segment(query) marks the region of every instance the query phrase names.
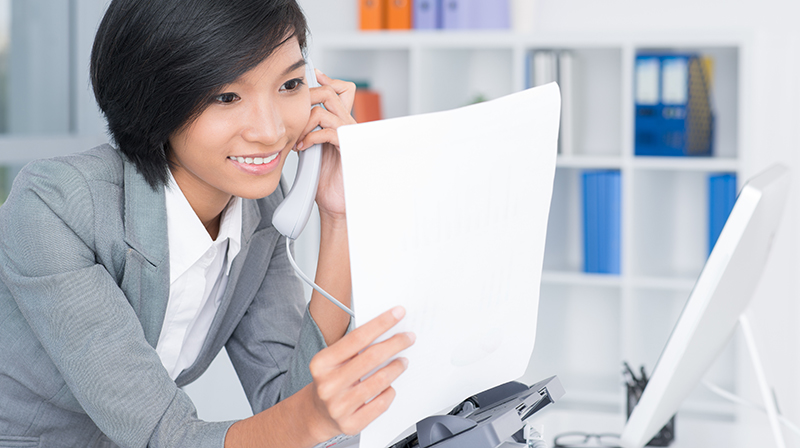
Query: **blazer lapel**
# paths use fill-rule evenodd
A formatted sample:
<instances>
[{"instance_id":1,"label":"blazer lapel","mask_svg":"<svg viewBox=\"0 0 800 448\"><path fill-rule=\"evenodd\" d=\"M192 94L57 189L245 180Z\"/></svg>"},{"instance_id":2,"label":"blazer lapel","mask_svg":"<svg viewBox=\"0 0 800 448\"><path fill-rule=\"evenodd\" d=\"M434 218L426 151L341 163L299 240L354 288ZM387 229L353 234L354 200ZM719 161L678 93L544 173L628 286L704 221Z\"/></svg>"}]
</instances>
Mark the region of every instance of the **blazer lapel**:
<instances>
[{"instance_id":1,"label":"blazer lapel","mask_svg":"<svg viewBox=\"0 0 800 448\"><path fill-rule=\"evenodd\" d=\"M262 278L269 265L269 261L278 237L277 231L272 227L270 222L262 222L262 212L271 212L279 202L279 193L275 193L263 201L244 200L243 207L242 234L242 247L232 264L226 289L206 338L196 361L176 378L176 383L180 386L190 383L198 378L207 368L225 344L252 300L260 286L261 281L252 281L238 282L239 278ZM259 202L267 207L259 209ZM274 233L268 236L261 232ZM258 231L259 237L254 239Z\"/></svg>"},{"instance_id":2,"label":"blazer lapel","mask_svg":"<svg viewBox=\"0 0 800 448\"><path fill-rule=\"evenodd\" d=\"M169 265L165 195L162 187L154 191L137 170L125 157L124 164L124 180L125 202L124 206L125 240L130 249L126 255L126 264L122 287L138 316L149 344L155 348L160 334L169 295Z\"/></svg>"}]
</instances>

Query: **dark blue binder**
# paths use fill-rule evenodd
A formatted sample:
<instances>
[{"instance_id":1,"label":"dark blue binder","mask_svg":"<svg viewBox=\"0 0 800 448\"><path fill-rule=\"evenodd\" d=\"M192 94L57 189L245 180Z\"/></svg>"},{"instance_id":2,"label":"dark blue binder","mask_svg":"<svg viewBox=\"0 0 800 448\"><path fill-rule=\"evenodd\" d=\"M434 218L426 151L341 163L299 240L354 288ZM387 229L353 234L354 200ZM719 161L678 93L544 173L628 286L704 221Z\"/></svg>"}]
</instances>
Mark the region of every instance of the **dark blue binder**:
<instances>
[{"instance_id":1,"label":"dark blue binder","mask_svg":"<svg viewBox=\"0 0 800 448\"><path fill-rule=\"evenodd\" d=\"M696 54L641 54L636 56L635 71L636 84L635 93L635 154L641 156L711 156L714 137L714 115L711 104L711 83L703 58Z\"/></svg>"},{"instance_id":2,"label":"dark blue binder","mask_svg":"<svg viewBox=\"0 0 800 448\"><path fill-rule=\"evenodd\" d=\"M710 254L720 234L735 203L737 190L736 179L736 173L724 173L709 176L709 213L708 242L709 240L708 253Z\"/></svg>"}]
</instances>

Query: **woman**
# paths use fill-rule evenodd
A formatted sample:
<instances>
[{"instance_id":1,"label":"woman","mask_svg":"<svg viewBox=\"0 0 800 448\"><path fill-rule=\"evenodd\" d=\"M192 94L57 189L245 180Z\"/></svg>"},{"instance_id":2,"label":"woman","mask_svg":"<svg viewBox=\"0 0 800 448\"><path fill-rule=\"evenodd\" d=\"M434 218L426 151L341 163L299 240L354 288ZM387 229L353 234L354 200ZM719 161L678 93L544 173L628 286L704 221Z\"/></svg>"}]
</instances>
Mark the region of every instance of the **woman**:
<instances>
[{"instance_id":1,"label":"woman","mask_svg":"<svg viewBox=\"0 0 800 448\"><path fill-rule=\"evenodd\" d=\"M288 152L324 142L323 168L316 200L320 210L321 240L316 282L349 306L350 286L345 212L336 128L349 122L355 86L317 74L322 87L309 90L303 57L307 24L294 0L158 0L112 0L99 27L92 54L91 76L95 94L117 147L105 145L77 155L31 163L19 176L0 214L0 426L0 446L143 446L232 447L255 446L310 447L340 433L355 434L387 408L394 394L390 384L406 367L399 358L363 381L359 380L413 342L413 335L402 334L366 348L404 315L401 308L393 309L348 334L349 316L315 293L306 307L301 287L288 262L283 239L271 225L272 212L287 191L279 176ZM178 388L196 379L225 345L256 415L238 422L204 422L197 419L190 399Z\"/></svg>"}]
</instances>

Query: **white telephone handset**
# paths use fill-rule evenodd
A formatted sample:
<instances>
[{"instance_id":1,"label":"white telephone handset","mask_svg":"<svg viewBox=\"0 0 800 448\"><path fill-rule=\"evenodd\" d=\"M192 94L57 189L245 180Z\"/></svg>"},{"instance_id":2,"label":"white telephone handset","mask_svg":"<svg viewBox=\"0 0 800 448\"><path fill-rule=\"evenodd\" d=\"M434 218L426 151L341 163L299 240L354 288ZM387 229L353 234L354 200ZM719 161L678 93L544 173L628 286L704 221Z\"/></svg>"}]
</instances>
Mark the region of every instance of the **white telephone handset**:
<instances>
[{"instance_id":1,"label":"white telephone handset","mask_svg":"<svg viewBox=\"0 0 800 448\"><path fill-rule=\"evenodd\" d=\"M322 156L322 145L318 144L297 153L299 158L295 180L289 192L273 214L273 226L282 234L292 240L296 239L303 230L307 223L313 208L319 180ZM313 65L310 59L306 55L306 82L309 88L319 87ZM316 104L311 107L323 107L322 104ZM315 131L320 129L319 125Z\"/></svg>"},{"instance_id":2,"label":"white telephone handset","mask_svg":"<svg viewBox=\"0 0 800 448\"><path fill-rule=\"evenodd\" d=\"M280 233L286 237L286 248L289 260L293 267L300 277L321 294L341 309L349 314L355 316L351 310L317 285L301 271L293 259L289 245L291 240L295 240L302 232L308 222L315 200L318 185L322 159L322 145L318 144L298 152L299 159L295 179L290 190L284 199L274 212L272 220L273 225ZM309 88L319 87L313 64L308 56L304 54L306 61L306 82ZM311 107L325 107L320 104L316 104ZM313 131L321 129L318 125Z\"/></svg>"}]
</instances>

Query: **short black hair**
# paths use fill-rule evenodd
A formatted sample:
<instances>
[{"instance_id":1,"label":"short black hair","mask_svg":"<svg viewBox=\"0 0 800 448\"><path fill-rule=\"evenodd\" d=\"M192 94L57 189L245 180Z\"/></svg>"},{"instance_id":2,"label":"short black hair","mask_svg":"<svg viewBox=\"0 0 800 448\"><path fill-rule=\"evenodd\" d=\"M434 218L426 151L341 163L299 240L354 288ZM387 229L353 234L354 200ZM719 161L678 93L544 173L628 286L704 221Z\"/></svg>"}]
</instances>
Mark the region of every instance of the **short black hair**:
<instances>
[{"instance_id":1,"label":"short black hair","mask_svg":"<svg viewBox=\"0 0 800 448\"><path fill-rule=\"evenodd\" d=\"M91 55L90 72L95 97L107 121L109 131L117 146L136 167L154 189L168 181L169 136L195 119L224 85L229 84L270 56L277 47L295 36L302 50L306 45L307 23L299 5L293 0L112 0L98 28Z\"/></svg>"}]
</instances>

